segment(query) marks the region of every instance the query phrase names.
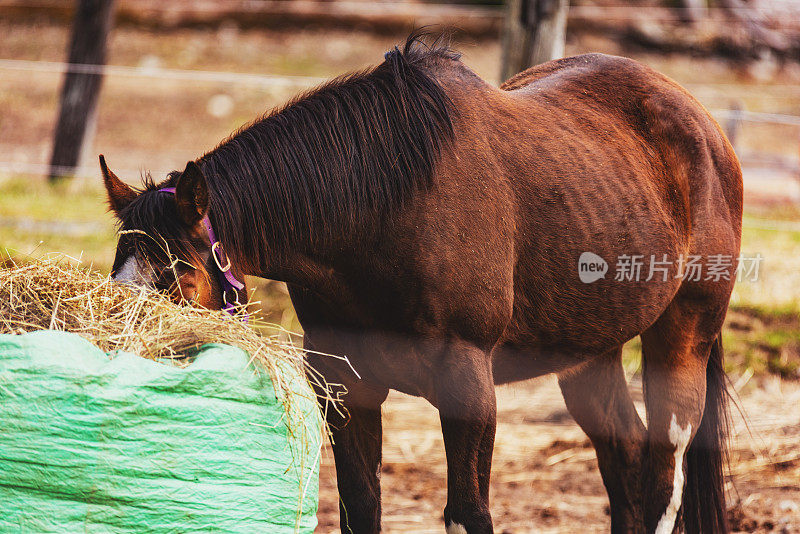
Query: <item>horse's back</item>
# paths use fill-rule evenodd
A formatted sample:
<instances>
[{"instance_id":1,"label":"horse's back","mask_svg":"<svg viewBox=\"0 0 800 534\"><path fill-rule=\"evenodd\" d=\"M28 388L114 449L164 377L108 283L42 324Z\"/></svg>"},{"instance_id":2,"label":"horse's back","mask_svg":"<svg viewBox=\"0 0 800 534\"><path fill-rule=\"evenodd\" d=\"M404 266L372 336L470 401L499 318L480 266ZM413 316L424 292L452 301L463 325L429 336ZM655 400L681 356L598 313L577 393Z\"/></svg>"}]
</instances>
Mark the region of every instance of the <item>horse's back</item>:
<instances>
[{"instance_id":1,"label":"horse's back","mask_svg":"<svg viewBox=\"0 0 800 534\"><path fill-rule=\"evenodd\" d=\"M742 208L742 182L741 169L732 147L718 124L701 104L676 82L647 66L630 59L602 54L587 54L553 61L531 68L505 82L500 88L514 100L530 104L533 112L550 109L555 117L551 134L563 148L554 152L567 153L577 146L592 153L591 161L577 165L576 181L591 188L583 172L592 168L610 166L615 171L600 173L605 180L619 183L623 174L635 174L634 182L622 187L632 187L649 202L658 204L685 237L702 240L704 230L716 234L728 228L738 250ZM708 220L721 214L728 216L713 230L706 227ZM607 197L606 202L615 203L624 195ZM623 150L628 157L618 157Z\"/></svg>"},{"instance_id":2,"label":"horse's back","mask_svg":"<svg viewBox=\"0 0 800 534\"><path fill-rule=\"evenodd\" d=\"M676 82L647 66L627 58L595 53L555 60L533 67L514 76L499 87L515 99L550 107L579 121L586 121L589 137L601 138L602 125L629 130L641 139L641 147L653 150L673 172L673 178L684 173L682 166L691 165L695 171L715 170L711 175L691 174L689 182L685 183L693 207L723 199L730 207L734 220L737 211L741 213L741 171L733 150L719 126L700 103ZM601 126L593 131L590 125Z\"/></svg>"},{"instance_id":3,"label":"horse's back","mask_svg":"<svg viewBox=\"0 0 800 534\"><path fill-rule=\"evenodd\" d=\"M529 69L513 77L500 86L519 109L528 109L530 122L546 123L545 131L550 134L540 136L537 142L549 144L547 138L552 138L563 148L549 151L558 166L562 166L576 147L592 153L589 161L583 159L573 166L582 171L623 161L623 174L634 172L637 176L637 186L642 194L657 193L647 201L662 202L662 208L671 211L675 223L685 225L685 234L695 233L709 210L717 212L722 204L727 208L729 225L739 233L742 204L742 182L740 166L732 148L719 126L700 103L676 82L647 66L626 58L601 54L588 54L552 61ZM585 174L577 174L576 180L589 188ZM603 173L609 181L618 181L620 177L615 173ZM629 157L614 157L622 149Z\"/></svg>"},{"instance_id":4,"label":"horse's back","mask_svg":"<svg viewBox=\"0 0 800 534\"><path fill-rule=\"evenodd\" d=\"M663 312L682 286L674 264L686 255L738 254L741 214L741 173L734 153L717 124L694 98L672 80L632 60L597 53L553 61L525 71L505 82L489 102L505 110L496 116L515 116L513 128L497 118L495 159L504 162L506 177L515 192L516 231L514 293L514 314L504 336L507 349L524 351L531 346L544 348L566 364L565 354L594 353L616 346L639 334ZM645 263L639 284L632 280L614 280L619 257L661 258L665 255L672 264L668 279L660 283L643 283L649 274ZM579 279L578 260L583 252L593 252L609 263L606 278L589 284ZM708 294L719 291L709 285Z\"/></svg>"}]
</instances>

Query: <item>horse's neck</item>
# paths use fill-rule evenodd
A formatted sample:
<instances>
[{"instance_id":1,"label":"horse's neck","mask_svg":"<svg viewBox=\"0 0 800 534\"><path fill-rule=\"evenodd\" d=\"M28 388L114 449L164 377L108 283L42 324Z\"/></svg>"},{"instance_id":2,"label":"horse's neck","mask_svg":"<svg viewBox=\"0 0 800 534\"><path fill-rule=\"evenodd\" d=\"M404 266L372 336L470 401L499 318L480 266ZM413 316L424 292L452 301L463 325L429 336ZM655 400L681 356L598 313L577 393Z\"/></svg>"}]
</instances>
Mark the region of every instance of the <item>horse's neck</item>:
<instances>
[{"instance_id":1,"label":"horse's neck","mask_svg":"<svg viewBox=\"0 0 800 534\"><path fill-rule=\"evenodd\" d=\"M303 252L290 250L275 258L265 270L257 275L269 279L281 281L293 286L307 290L331 302L338 301L341 297L350 293L348 278L345 271L337 262L326 257L311 256Z\"/></svg>"}]
</instances>

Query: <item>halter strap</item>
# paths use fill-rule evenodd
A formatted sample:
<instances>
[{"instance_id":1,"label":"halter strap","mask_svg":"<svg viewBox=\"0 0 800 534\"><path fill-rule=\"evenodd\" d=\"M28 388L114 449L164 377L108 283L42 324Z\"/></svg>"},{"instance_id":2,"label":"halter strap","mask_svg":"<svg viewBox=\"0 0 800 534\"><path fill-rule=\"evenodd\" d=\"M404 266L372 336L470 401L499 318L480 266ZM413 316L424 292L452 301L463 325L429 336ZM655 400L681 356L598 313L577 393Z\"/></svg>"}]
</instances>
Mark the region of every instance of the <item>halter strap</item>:
<instances>
[{"instance_id":1,"label":"halter strap","mask_svg":"<svg viewBox=\"0 0 800 534\"><path fill-rule=\"evenodd\" d=\"M218 278L222 289L222 294L224 306L223 309L230 314L234 315L236 308L235 304L242 305L239 301L239 291L244 289L244 285L240 280L236 279L231 271L231 262L225 251L221 242L217 238L207 214L201 221L208 235L211 245L211 254L217 267ZM174 187L159 188L159 192L163 192L172 194L176 191ZM228 302L227 295L229 292L233 292L236 296L233 302ZM246 313L242 318L246 323L249 317Z\"/></svg>"}]
</instances>

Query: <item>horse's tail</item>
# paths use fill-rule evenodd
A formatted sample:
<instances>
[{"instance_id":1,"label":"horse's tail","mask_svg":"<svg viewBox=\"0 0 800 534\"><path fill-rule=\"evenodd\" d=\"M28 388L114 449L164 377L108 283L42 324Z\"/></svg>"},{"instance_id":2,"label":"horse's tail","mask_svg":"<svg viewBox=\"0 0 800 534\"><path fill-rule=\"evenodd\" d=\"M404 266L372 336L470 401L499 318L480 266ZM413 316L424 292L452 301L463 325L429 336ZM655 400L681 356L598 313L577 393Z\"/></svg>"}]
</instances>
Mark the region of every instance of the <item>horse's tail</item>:
<instances>
[{"instance_id":1,"label":"horse's tail","mask_svg":"<svg viewBox=\"0 0 800 534\"><path fill-rule=\"evenodd\" d=\"M727 379L723 365L723 348L720 334L713 343L706 371L706 386L705 407L702 419L697 432L686 455L687 478L683 508L683 522L686 534L717 533L728 533L727 514L724 486L724 470L728 462L728 436L730 421L728 401Z\"/></svg>"}]
</instances>

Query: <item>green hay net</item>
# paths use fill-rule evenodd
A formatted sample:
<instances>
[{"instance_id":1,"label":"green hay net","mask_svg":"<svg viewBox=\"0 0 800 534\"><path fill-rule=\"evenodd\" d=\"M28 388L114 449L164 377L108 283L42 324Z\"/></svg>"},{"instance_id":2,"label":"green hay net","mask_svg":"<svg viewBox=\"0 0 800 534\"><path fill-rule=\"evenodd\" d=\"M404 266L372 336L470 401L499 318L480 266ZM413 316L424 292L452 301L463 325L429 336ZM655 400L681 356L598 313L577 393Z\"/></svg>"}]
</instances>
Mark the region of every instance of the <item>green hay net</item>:
<instances>
[{"instance_id":1,"label":"green hay net","mask_svg":"<svg viewBox=\"0 0 800 534\"><path fill-rule=\"evenodd\" d=\"M281 380L299 395L292 395L292 410L305 416L289 418L266 372L255 373L244 351L225 345L204 345L190 366L181 368L122 353L110 356L74 333L42 331L20 335L0 335L0 532L312 532L316 525L320 431L319 413L305 379L288 370ZM288 420L301 420L306 429L289 428Z\"/></svg>"}]
</instances>

